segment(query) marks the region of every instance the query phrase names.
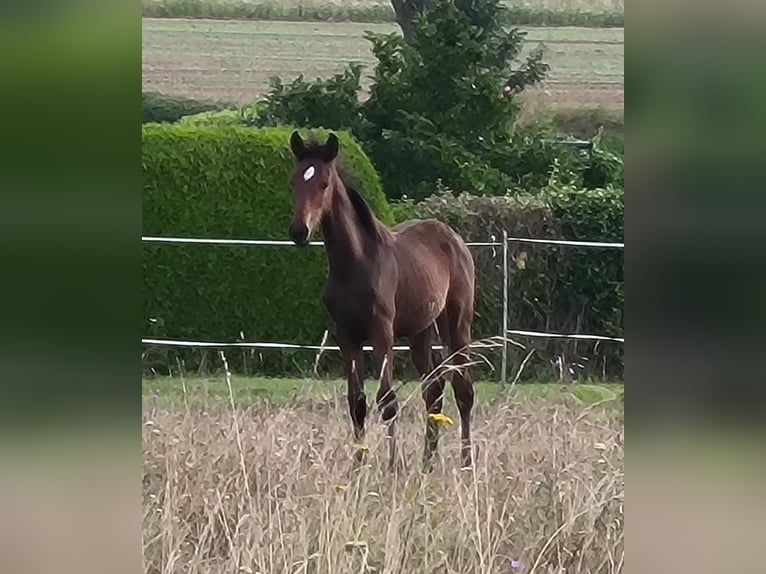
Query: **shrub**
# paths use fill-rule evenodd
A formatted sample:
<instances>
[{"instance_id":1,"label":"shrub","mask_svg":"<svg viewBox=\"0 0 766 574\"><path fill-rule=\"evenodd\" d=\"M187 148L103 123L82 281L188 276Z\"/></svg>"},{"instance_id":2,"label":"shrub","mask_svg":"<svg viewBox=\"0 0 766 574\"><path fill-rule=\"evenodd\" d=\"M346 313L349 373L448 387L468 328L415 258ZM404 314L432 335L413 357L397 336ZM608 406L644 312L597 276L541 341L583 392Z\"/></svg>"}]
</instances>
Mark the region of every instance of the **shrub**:
<instances>
[{"instance_id":1,"label":"shrub","mask_svg":"<svg viewBox=\"0 0 766 574\"><path fill-rule=\"evenodd\" d=\"M330 323L320 299L326 271L326 256L320 248L259 247L144 244L143 253L144 329L149 336L202 340L233 341L239 339L317 344ZM220 238L286 239L292 209L288 182L293 163L288 143L291 129L218 128L174 125L148 125L143 128L142 168L144 185L142 206L144 235ZM342 160L377 215L389 223L393 220L376 172L360 147L348 134L340 133ZM262 372L296 370L290 356L266 353L260 366ZM175 355L155 349L147 358L146 367L165 368ZM199 353L182 353L188 368L199 366ZM232 356L235 368L242 368L241 355ZM305 354L294 357L300 361L314 358Z\"/></svg>"},{"instance_id":2,"label":"shrub","mask_svg":"<svg viewBox=\"0 0 766 574\"><path fill-rule=\"evenodd\" d=\"M353 62L342 72L326 79L318 79L312 82L305 81L302 74L286 85L279 77L271 78L271 90L262 105L264 110L260 117L260 125L279 125L287 120L294 125L307 126L325 126L329 128L352 128L359 125L360 113L359 94L361 86L362 65Z\"/></svg>"},{"instance_id":3,"label":"shrub","mask_svg":"<svg viewBox=\"0 0 766 574\"><path fill-rule=\"evenodd\" d=\"M623 251L515 243L509 245L509 324L511 328L552 332L618 335L623 332L624 281ZM467 241L486 241L492 237L500 239L505 228L511 237L554 238L585 240L623 241L624 194L620 189L579 190L567 187L548 187L535 195L521 193L511 197L478 197L463 193L455 197L447 190L418 203L408 201L395 203L393 207L397 220L434 217L451 225ZM500 334L502 318L503 282L502 249L473 248L477 269L477 284L474 338L482 338ZM563 355L568 363L577 363L581 357L590 356L583 369L589 375L621 376L623 369L623 349L621 345L552 341L523 341L537 348L537 366ZM518 364L525 354L512 346L512 356Z\"/></svg>"},{"instance_id":4,"label":"shrub","mask_svg":"<svg viewBox=\"0 0 766 574\"><path fill-rule=\"evenodd\" d=\"M222 103L195 100L188 98L167 96L156 92L143 92L142 97L142 123L173 123L185 116L223 109L229 106Z\"/></svg>"},{"instance_id":5,"label":"shrub","mask_svg":"<svg viewBox=\"0 0 766 574\"><path fill-rule=\"evenodd\" d=\"M594 145L589 157L582 172L582 184L584 188L591 189L596 189L612 185L624 187L624 161L622 155L617 153L611 149L604 147L596 140L594 140Z\"/></svg>"}]
</instances>

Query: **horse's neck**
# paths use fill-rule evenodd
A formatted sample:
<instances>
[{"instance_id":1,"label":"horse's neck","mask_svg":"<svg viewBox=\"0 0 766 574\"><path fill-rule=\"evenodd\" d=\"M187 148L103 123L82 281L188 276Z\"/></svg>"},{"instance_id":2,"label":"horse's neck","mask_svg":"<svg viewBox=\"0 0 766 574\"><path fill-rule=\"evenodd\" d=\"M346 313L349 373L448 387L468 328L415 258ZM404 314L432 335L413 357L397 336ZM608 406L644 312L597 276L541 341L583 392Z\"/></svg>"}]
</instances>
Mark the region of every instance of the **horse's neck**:
<instances>
[{"instance_id":1,"label":"horse's neck","mask_svg":"<svg viewBox=\"0 0 766 574\"><path fill-rule=\"evenodd\" d=\"M374 248L375 238L371 237L363 228L359 220L353 205L343 184L339 181L333 195L333 203L329 214L323 219L322 227L331 273L346 275L362 264L369 256Z\"/></svg>"}]
</instances>

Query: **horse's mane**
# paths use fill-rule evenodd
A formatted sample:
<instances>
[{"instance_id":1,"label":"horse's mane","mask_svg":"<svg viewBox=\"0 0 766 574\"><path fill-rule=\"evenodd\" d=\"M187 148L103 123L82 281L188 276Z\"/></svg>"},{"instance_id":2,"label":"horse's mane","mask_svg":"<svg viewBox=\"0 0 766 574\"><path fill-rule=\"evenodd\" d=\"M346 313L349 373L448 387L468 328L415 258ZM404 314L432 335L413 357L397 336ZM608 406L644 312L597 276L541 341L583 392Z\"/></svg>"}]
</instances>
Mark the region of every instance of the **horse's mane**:
<instances>
[{"instance_id":1,"label":"horse's mane","mask_svg":"<svg viewBox=\"0 0 766 574\"><path fill-rule=\"evenodd\" d=\"M359 191L359 185L344 165L340 154L336 159L336 168L344 187L363 230L374 237L378 236L378 228L375 221L375 217L371 209ZM313 136L309 140L305 142L305 157L326 161L324 150L324 145Z\"/></svg>"},{"instance_id":2,"label":"horse's mane","mask_svg":"<svg viewBox=\"0 0 766 574\"><path fill-rule=\"evenodd\" d=\"M363 229L371 235L377 237L378 233L378 229L375 221L375 217L371 209L361 194L358 192L355 184L343 170L339 170L340 176L358 219Z\"/></svg>"}]
</instances>

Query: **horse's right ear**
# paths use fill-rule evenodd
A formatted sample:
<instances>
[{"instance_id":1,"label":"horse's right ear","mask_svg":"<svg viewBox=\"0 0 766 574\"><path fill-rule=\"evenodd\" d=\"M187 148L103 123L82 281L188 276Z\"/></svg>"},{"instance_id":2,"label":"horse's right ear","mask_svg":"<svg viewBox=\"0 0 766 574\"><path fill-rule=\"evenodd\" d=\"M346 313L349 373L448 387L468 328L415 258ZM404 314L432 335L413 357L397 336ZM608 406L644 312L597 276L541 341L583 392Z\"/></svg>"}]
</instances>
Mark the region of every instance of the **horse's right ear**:
<instances>
[{"instance_id":1,"label":"horse's right ear","mask_svg":"<svg viewBox=\"0 0 766 574\"><path fill-rule=\"evenodd\" d=\"M305 144L298 131L297 130L292 133L290 140L291 149L295 157L300 160L305 156L306 150Z\"/></svg>"}]
</instances>

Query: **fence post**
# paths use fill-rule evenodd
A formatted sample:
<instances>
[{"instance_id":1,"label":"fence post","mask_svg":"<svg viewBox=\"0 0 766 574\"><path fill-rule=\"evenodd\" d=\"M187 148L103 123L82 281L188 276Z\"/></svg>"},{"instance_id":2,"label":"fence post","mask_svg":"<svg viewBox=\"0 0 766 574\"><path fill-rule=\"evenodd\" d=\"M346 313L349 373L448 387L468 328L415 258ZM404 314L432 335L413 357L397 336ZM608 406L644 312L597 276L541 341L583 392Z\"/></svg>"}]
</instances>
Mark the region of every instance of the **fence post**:
<instances>
[{"instance_id":1,"label":"fence post","mask_svg":"<svg viewBox=\"0 0 766 574\"><path fill-rule=\"evenodd\" d=\"M509 261L508 236L507 231L503 229L503 307L502 328L501 332L502 342L501 382L501 386L505 386L507 379L507 358L508 346L507 341L508 319L508 291L509 287L508 266Z\"/></svg>"}]
</instances>

